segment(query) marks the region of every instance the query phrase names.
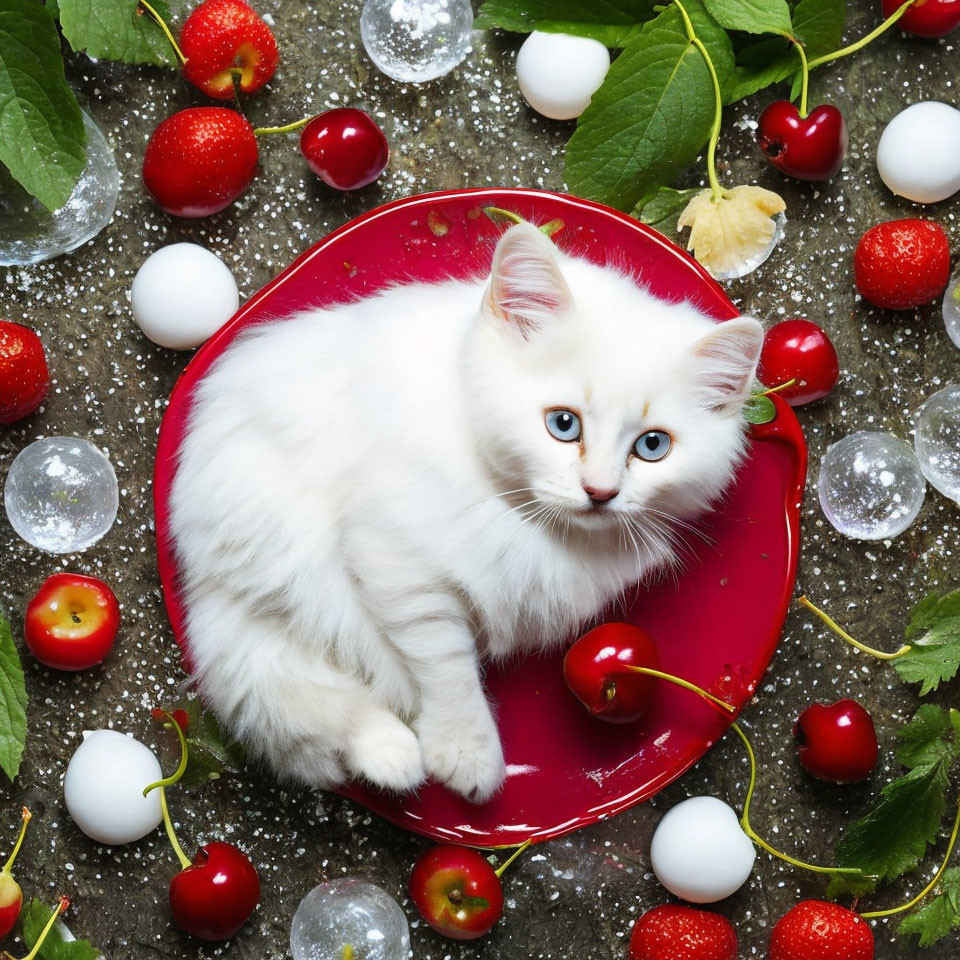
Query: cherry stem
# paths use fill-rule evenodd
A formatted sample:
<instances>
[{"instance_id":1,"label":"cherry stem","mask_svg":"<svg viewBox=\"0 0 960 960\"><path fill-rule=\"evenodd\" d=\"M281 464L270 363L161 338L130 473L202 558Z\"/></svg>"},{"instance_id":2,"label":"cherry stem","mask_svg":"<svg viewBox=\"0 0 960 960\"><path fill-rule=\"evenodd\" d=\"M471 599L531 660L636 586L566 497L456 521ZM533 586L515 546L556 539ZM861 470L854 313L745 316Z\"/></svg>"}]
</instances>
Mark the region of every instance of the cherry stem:
<instances>
[{"instance_id":1,"label":"cherry stem","mask_svg":"<svg viewBox=\"0 0 960 960\"><path fill-rule=\"evenodd\" d=\"M755 754L748 738L736 722L730 724L746 747L750 764L750 779L740 823L747 836L756 844L770 854L796 867L818 873L863 875L863 871L858 868L848 868L828 867L811 864L798 860L778 851L756 834L749 821L749 813L756 782L757 768Z\"/></svg>"},{"instance_id":2,"label":"cherry stem","mask_svg":"<svg viewBox=\"0 0 960 960\"><path fill-rule=\"evenodd\" d=\"M917 0L907 0L892 14L870 33L860 40L841 49L814 59L809 62L808 68L813 69L827 63L844 57L861 49L885 32L899 20Z\"/></svg>"},{"instance_id":3,"label":"cherry stem","mask_svg":"<svg viewBox=\"0 0 960 960\"><path fill-rule=\"evenodd\" d=\"M725 196L726 192L719 182L716 170L715 156L721 130L723 99L717 74L709 52L697 35L688 14L680 0L671 0L680 12L689 41L701 53L710 75L714 91L715 109L707 155L707 172L713 201L717 202Z\"/></svg>"},{"instance_id":4,"label":"cherry stem","mask_svg":"<svg viewBox=\"0 0 960 960\"><path fill-rule=\"evenodd\" d=\"M797 383L797 378L792 378L785 382L764 390L762 394L764 396L768 396L785 390Z\"/></svg>"},{"instance_id":5,"label":"cherry stem","mask_svg":"<svg viewBox=\"0 0 960 960\"><path fill-rule=\"evenodd\" d=\"M805 596L798 597L798 603L810 610L816 615L834 632L856 648L880 660L889 661L896 659L909 652L914 648L910 644L906 644L893 653L887 653L868 646L856 640L844 630L827 614L815 605Z\"/></svg>"},{"instance_id":6,"label":"cherry stem","mask_svg":"<svg viewBox=\"0 0 960 960\"><path fill-rule=\"evenodd\" d=\"M185 64L187 59L183 53L167 24L155 8L146 0L139 0L138 4L158 25L161 29L170 43L177 58L181 64Z\"/></svg>"},{"instance_id":7,"label":"cherry stem","mask_svg":"<svg viewBox=\"0 0 960 960\"><path fill-rule=\"evenodd\" d=\"M316 113L294 122L283 126L255 128L254 135L262 135L279 134L291 132L301 128L306 125L318 115Z\"/></svg>"},{"instance_id":8,"label":"cherry stem","mask_svg":"<svg viewBox=\"0 0 960 960\"><path fill-rule=\"evenodd\" d=\"M810 70L805 50L802 43L794 37L787 37L794 45L799 55L801 61L802 75L801 96L799 108L799 115L801 119L806 118L808 113L809 70Z\"/></svg>"},{"instance_id":9,"label":"cherry stem","mask_svg":"<svg viewBox=\"0 0 960 960\"><path fill-rule=\"evenodd\" d=\"M907 903L898 907L880 911L874 911L860 914L865 918L879 918L891 916L909 910L914 906L935 888L945 870L954 850L960 829L960 802L958 808L948 846L944 859L932 880L917 896Z\"/></svg>"},{"instance_id":10,"label":"cherry stem","mask_svg":"<svg viewBox=\"0 0 960 960\"><path fill-rule=\"evenodd\" d=\"M22 809L22 822L18 838L11 854L2 869L2 873L9 874L19 852L23 842L27 828L32 816L29 810L24 806Z\"/></svg>"},{"instance_id":11,"label":"cherry stem","mask_svg":"<svg viewBox=\"0 0 960 960\"><path fill-rule=\"evenodd\" d=\"M670 674L651 668L628 665L624 665L628 670L661 679L667 681L697 694L711 703L723 709L729 715L736 713L736 708L692 683Z\"/></svg>"},{"instance_id":12,"label":"cherry stem","mask_svg":"<svg viewBox=\"0 0 960 960\"><path fill-rule=\"evenodd\" d=\"M518 847L506 861L494 870L495 874L498 878L502 877L504 873L516 859L532 845L532 839L529 839Z\"/></svg>"},{"instance_id":13,"label":"cherry stem","mask_svg":"<svg viewBox=\"0 0 960 960\"><path fill-rule=\"evenodd\" d=\"M35 960L43 944L60 915L68 908L70 902L68 897L61 897L55 909L30 952L21 960ZM14 960L9 953L5 952L2 956L7 960Z\"/></svg>"},{"instance_id":14,"label":"cherry stem","mask_svg":"<svg viewBox=\"0 0 960 960\"><path fill-rule=\"evenodd\" d=\"M187 767L189 756L188 744L182 729L171 714L166 711L160 711L176 732L180 741L181 757L179 766L172 775L148 786L143 791L143 795L147 796L152 790L159 789L162 815L166 831L172 847L183 869L190 867L192 863L186 856L176 836L168 809L165 792L165 787L176 784L181 778Z\"/></svg>"}]
</instances>

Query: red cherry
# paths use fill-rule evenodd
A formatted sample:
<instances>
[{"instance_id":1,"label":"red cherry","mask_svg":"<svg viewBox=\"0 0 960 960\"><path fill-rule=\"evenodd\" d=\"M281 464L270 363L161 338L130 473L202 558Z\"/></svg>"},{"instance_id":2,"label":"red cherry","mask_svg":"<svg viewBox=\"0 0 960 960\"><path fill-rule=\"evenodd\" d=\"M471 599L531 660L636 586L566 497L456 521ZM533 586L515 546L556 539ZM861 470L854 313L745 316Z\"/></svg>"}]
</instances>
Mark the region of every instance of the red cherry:
<instances>
[{"instance_id":1,"label":"red cherry","mask_svg":"<svg viewBox=\"0 0 960 960\"><path fill-rule=\"evenodd\" d=\"M42 343L35 332L19 324L0 320L0 424L9 425L29 415L40 405L49 388L50 380Z\"/></svg>"},{"instance_id":2,"label":"red cherry","mask_svg":"<svg viewBox=\"0 0 960 960\"><path fill-rule=\"evenodd\" d=\"M0 939L6 937L13 929L21 912L22 902L22 891L19 885L13 877L11 871L22 844L31 815L27 808L23 806L20 832L12 853L0 872Z\"/></svg>"},{"instance_id":3,"label":"red cherry","mask_svg":"<svg viewBox=\"0 0 960 960\"><path fill-rule=\"evenodd\" d=\"M156 722L162 726L169 723L169 716L178 725L184 734L189 734L189 716L186 710L182 709L176 709L172 711L168 711L161 708L152 708L151 715Z\"/></svg>"},{"instance_id":4,"label":"red cherry","mask_svg":"<svg viewBox=\"0 0 960 960\"><path fill-rule=\"evenodd\" d=\"M331 187L341 190L354 190L366 186L377 178L386 166L389 158L388 143L383 133L371 117L363 111L352 108L338 108L323 113L312 119L303 130L300 140L300 148L311 170Z\"/></svg>"},{"instance_id":5,"label":"red cherry","mask_svg":"<svg viewBox=\"0 0 960 960\"><path fill-rule=\"evenodd\" d=\"M823 901L807 900L798 904L780 919L772 930L768 960L874 960L874 939L869 924L858 914L839 905Z\"/></svg>"},{"instance_id":6,"label":"red cherry","mask_svg":"<svg viewBox=\"0 0 960 960\"><path fill-rule=\"evenodd\" d=\"M759 117L756 138L763 154L773 166L788 176L804 180L821 181L833 177L841 168L848 144L848 130L843 116L837 108L831 105L822 105L815 108L803 119L795 105L787 101L775 101L766 107Z\"/></svg>"},{"instance_id":7,"label":"red cherry","mask_svg":"<svg viewBox=\"0 0 960 960\"><path fill-rule=\"evenodd\" d=\"M474 939L484 935L499 921L503 908L503 898L501 882L495 870L483 856L472 849L450 845L440 845L430 849L419 858L412 871L409 884L411 899L426 921L433 929L450 938L460 940Z\"/></svg>"},{"instance_id":8,"label":"red cherry","mask_svg":"<svg viewBox=\"0 0 960 960\"><path fill-rule=\"evenodd\" d=\"M169 894L174 922L183 930L201 939L215 941L224 940L233 936L247 920L259 901L260 884L257 872L247 857L237 847L221 842L211 842L201 847L190 866L186 867L171 880Z\"/></svg>"},{"instance_id":9,"label":"red cherry","mask_svg":"<svg viewBox=\"0 0 960 960\"><path fill-rule=\"evenodd\" d=\"M737 938L731 923L724 917L715 913L672 904L653 908L638 918L634 925L629 948L629 960L737 960Z\"/></svg>"},{"instance_id":10,"label":"red cherry","mask_svg":"<svg viewBox=\"0 0 960 960\"><path fill-rule=\"evenodd\" d=\"M258 160L258 148L252 125L236 111L220 107L199 107L182 110L161 123L150 138L144 155L143 176L145 186L161 208L176 216L195 218L207 216L225 209L249 184L255 174Z\"/></svg>"},{"instance_id":11,"label":"red cherry","mask_svg":"<svg viewBox=\"0 0 960 960\"><path fill-rule=\"evenodd\" d=\"M897 22L897 26L903 30L921 37L936 38L942 37L954 30L960 23L960 0L917 0ZM902 4L902 0L882 0L882 9L884 18L890 17Z\"/></svg>"},{"instance_id":12,"label":"red cherry","mask_svg":"<svg viewBox=\"0 0 960 960\"><path fill-rule=\"evenodd\" d=\"M836 350L826 333L816 323L803 319L792 319L775 324L765 335L757 373L758 379L769 389L796 379L794 384L777 392L792 406L799 406L827 396L835 386L839 377L839 365Z\"/></svg>"},{"instance_id":13,"label":"red cherry","mask_svg":"<svg viewBox=\"0 0 960 960\"><path fill-rule=\"evenodd\" d=\"M187 60L182 67L186 78L210 97L227 100L234 96L234 75L238 76L240 89L248 94L261 88L274 74L278 61L277 45L270 27L242 0L205 0L190 15L184 23L180 38L180 47Z\"/></svg>"},{"instance_id":14,"label":"red cherry","mask_svg":"<svg viewBox=\"0 0 960 960\"><path fill-rule=\"evenodd\" d=\"M626 665L659 669L659 658L655 644L646 632L630 624L614 622L600 625L583 636L569 649L564 660L564 677L569 687L592 715L611 723L629 723L642 717L649 707L656 684L655 678L627 669Z\"/></svg>"},{"instance_id":15,"label":"red cherry","mask_svg":"<svg viewBox=\"0 0 960 960\"><path fill-rule=\"evenodd\" d=\"M805 709L794 726L793 733L798 743L799 760L806 770L819 779L841 783L851 783L865 779L875 767L878 756L878 744L874 723L869 713L853 699L842 699L832 704L813 704Z\"/></svg>"},{"instance_id":16,"label":"red cherry","mask_svg":"<svg viewBox=\"0 0 960 960\"><path fill-rule=\"evenodd\" d=\"M73 573L58 573L48 578L27 606L24 625L25 641L32 653L41 663L58 670L77 671L86 669L100 663L111 649L118 630L120 615L117 599L108 585L96 578Z\"/></svg>"}]
</instances>

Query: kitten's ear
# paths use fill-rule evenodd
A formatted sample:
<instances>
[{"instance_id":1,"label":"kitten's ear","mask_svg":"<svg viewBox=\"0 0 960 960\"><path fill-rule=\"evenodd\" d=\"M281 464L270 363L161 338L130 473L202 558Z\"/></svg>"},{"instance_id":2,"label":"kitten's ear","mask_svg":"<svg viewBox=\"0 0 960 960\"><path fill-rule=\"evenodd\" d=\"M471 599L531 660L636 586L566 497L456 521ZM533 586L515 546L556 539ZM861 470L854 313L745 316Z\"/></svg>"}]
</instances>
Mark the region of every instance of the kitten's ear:
<instances>
[{"instance_id":1,"label":"kitten's ear","mask_svg":"<svg viewBox=\"0 0 960 960\"><path fill-rule=\"evenodd\" d=\"M693 352L697 368L697 389L706 406L724 413L737 411L751 391L764 337L763 327L755 318L741 317L717 324L716 328L696 342Z\"/></svg>"},{"instance_id":2,"label":"kitten's ear","mask_svg":"<svg viewBox=\"0 0 960 960\"><path fill-rule=\"evenodd\" d=\"M531 224L522 223L510 227L499 240L494 255L490 281L484 297L483 310L485 314L512 324L525 337L569 308L571 301L569 289L562 275L553 241Z\"/></svg>"}]
</instances>

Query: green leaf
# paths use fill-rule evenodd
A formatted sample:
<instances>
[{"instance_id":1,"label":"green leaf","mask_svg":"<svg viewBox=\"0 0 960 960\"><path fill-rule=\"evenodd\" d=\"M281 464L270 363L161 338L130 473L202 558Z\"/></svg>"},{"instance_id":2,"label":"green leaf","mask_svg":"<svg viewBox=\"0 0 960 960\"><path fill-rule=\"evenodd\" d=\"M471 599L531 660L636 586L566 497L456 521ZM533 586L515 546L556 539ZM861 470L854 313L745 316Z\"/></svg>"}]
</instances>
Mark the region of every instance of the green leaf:
<instances>
[{"instance_id":1,"label":"green leaf","mask_svg":"<svg viewBox=\"0 0 960 960\"><path fill-rule=\"evenodd\" d=\"M0 0L0 161L27 191L49 209L54 211L66 203L83 168L85 160L83 119L75 97L66 82L59 35L49 8L32 0Z\"/></svg>"},{"instance_id":2,"label":"green leaf","mask_svg":"<svg viewBox=\"0 0 960 960\"><path fill-rule=\"evenodd\" d=\"M475 28L482 29L496 27L515 32L528 32L535 30L558 32L591 37L610 47L622 47L638 32L642 23L655 15L654 6L659 0L546 0L486 0L475 19Z\"/></svg>"},{"instance_id":3,"label":"green leaf","mask_svg":"<svg viewBox=\"0 0 960 960\"><path fill-rule=\"evenodd\" d=\"M954 709L947 710L932 704L924 704L900 733L900 745L896 754L897 760L910 769L934 764L941 760L951 762L960 756L960 712Z\"/></svg>"},{"instance_id":4,"label":"green leaf","mask_svg":"<svg viewBox=\"0 0 960 960\"><path fill-rule=\"evenodd\" d=\"M188 751L188 765L180 783L188 789L196 788L222 776L227 772L237 772L244 762L244 752L242 746L226 737L213 714L203 710L198 700L187 700L167 708L169 713L179 709L185 710L189 720L187 737Z\"/></svg>"},{"instance_id":5,"label":"green leaf","mask_svg":"<svg viewBox=\"0 0 960 960\"><path fill-rule=\"evenodd\" d=\"M929 846L937 838L946 802L946 791L950 762L942 759L931 765L919 767L885 786L874 806L862 817L847 826L837 847L835 860L838 866L859 868L879 881L890 881L917 867ZM868 893L872 884L855 877L835 874L829 885L828 894L833 899L847 892Z\"/></svg>"},{"instance_id":6,"label":"green leaf","mask_svg":"<svg viewBox=\"0 0 960 960\"><path fill-rule=\"evenodd\" d=\"M100 951L85 940L65 941L57 925L54 925L39 951L39 960L93 960L100 956ZM34 946L51 915L53 909L38 899L34 899L24 905L21 918L24 939L29 949Z\"/></svg>"},{"instance_id":7,"label":"green leaf","mask_svg":"<svg viewBox=\"0 0 960 960\"><path fill-rule=\"evenodd\" d=\"M735 78L724 101L729 104L795 75L799 76L800 62L798 53L788 41L766 41L761 45L757 45L739 55ZM793 12L793 34L804 43L806 53L811 59L836 50L840 46L846 15L846 0L800 0ZM777 48L779 44L779 54L775 55Z\"/></svg>"},{"instance_id":8,"label":"green leaf","mask_svg":"<svg viewBox=\"0 0 960 960\"><path fill-rule=\"evenodd\" d=\"M645 26L617 58L579 123L567 147L566 178L572 193L629 211L657 187L668 184L682 169L692 163L708 141L714 117L714 95L709 72L701 52L688 40L679 11L672 5ZM710 53L722 88L734 71L732 50L728 35L711 20L697 0L685 4L698 35Z\"/></svg>"},{"instance_id":9,"label":"green leaf","mask_svg":"<svg viewBox=\"0 0 960 960\"><path fill-rule=\"evenodd\" d=\"M174 66L176 62L171 46L159 26L147 15L139 13L138 0L59 0L61 26L64 34L73 49L96 59L117 60L133 64L144 63L162 66ZM169 11L164 1L150 3L164 20L169 20Z\"/></svg>"},{"instance_id":10,"label":"green leaf","mask_svg":"<svg viewBox=\"0 0 960 960\"><path fill-rule=\"evenodd\" d=\"M758 34L791 34L793 30L790 12L786 0L705 0L706 8L719 25L729 30L738 30Z\"/></svg>"},{"instance_id":11,"label":"green leaf","mask_svg":"<svg viewBox=\"0 0 960 960\"><path fill-rule=\"evenodd\" d=\"M899 927L899 932L903 934L914 934L919 936L919 945L924 947L931 945L949 935L953 930L960 929L960 868L950 868L944 872L937 887L941 892L903 920Z\"/></svg>"},{"instance_id":12,"label":"green leaf","mask_svg":"<svg viewBox=\"0 0 960 960\"><path fill-rule=\"evenodd\" d=\"M640 201L630 215L671 239L675 239L678 232L677 222L682 212L697 193L701 192L701 188L678 190L668 187L661 187Z\"/></svg>"},{"instance_id":13,"label":"green leaf","mask_svg":"<svg viewBox=\"0 0 960 960\"><path fill-rule=\"evenodd\" d=\"M921 684L920 695L923 696L939 687L940 683L952 679L960 668L960 591L955 590L940 597L934 603L929 596L913 609L905 634L912 648L893 661L897 674L906 682Z\"/></svg>"},{"instance_id":14,"label":"green leaf","mask_svg":"<svg viewBox=\"0 0 960 960\"><path fill-rule=\"evenodd\" d=\"M910 641L928 631L943 619L960 616L960 588L943 594L933 592L929 594L915 605L910 612L910 617L905 632L906 639Z\"/></svg>"},{"instance_id":15,"label":"green leaf","mask_svg":"<svg viewBox=\"0 0 960 960\"><path fill-rule=\"evenodd\" d=\"M776 419L776 406L769 396L761 393L751 395L744 403L742 411L744 419L749 423L758 425L768 423Z\"/></svg>"},{"instance_id":16,"label":"green leaf","mask_svg":"<svg viewBox=\"0 0 960 960\"><path fill-rule=\"evenodd\" d=\"M27 699L23 672L18 652L13 640L9 622L0 610L0 767L12 781L17 775L21 761L27 733L26 711Z\"/></svg>"}]
</instances>

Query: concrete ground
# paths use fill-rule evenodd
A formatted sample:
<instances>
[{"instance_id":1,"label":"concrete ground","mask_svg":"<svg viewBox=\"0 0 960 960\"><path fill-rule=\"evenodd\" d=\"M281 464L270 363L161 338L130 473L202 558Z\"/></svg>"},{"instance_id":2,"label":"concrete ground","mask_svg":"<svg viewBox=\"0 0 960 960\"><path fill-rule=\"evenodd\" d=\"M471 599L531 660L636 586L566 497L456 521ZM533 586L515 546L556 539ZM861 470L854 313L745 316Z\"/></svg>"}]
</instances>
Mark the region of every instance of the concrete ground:
<instances>
[{"instance_id":1,"label":"concrete ground","mask_svg":"<svg viewBox=\"0 0 960 960\"><path fill-rule=\"evenodd\" d=\"M173 73L72 59L68 75L112 143L125 178L116 217L98 238L73 254L37 267L0 272L0 314L41 331L55 384L41 412L0 433L0 479L19 450L37 437L59 434L87 436L108 450L121 482L120 519L107 537L80 556L54 557L29 548L0 517L0 596L19 634L24 605L46 576L63 568L93 573L112 583L124 608L118 648L103 667L74 676L48 672L26 655L30 731L23 768L14 786L0 789L0 832L12 838L21 801L36 814L17 872L28 896L73 895L70 926L115 960L220 956L274 960L286 956L290 919L303 894L319 879L357 874L383 885L407 910L417 960L606 960L623 957L633 918L666 897L648 867L648 841L661 814L687 795L711 793L738 804L745 789L746 764L738 744L725 739L690 773L646 805L536 850L516 864L506 883L506 916L489 938L465 946L442 939L420 924L404 892L409 869L425 844L336 797L306 790L289 793L252 770L171 799L183 842L223 837L241 844L261 872L264 896L252 921L226 946L202 946L170 926L165 888L177 865L161 831L127 847L105 849L83 837L65 813L60 778L84 728L110 725L158 745L148 708L173 696L184 679L163 606L155 564L151 483L155 441L167 397L188 356L153 347L129 316L128 289L136 269L150 252L175 240L196 240L227 261L247 298L316 240L352 217L385 201L427 190L488 184L563 189L563 147L573 125L541 120L520 100L512 71L518 37L478 34L475 52L454 74L424 87L401 87L373 70L358 41L359 2L259 0L258 9L272 14L282 53L281 69L268 91L248 103L255 124L281 123L337 105L358 105L375 113L394 148L390 168L377 184L354 195L333 194L308 173L291 138L276 137L262 144L262 172L238 204L208 221L177 221L157 211L142 190L139 171L145 141L161 118L202 98ZM788 234L765 266L727 289L742 309L769 321L806 316L827 328L840 352L843 380L830 398L800 412L812 456L797 584L870 642L889 649L898 643L907 608L931 587L952 585L958 577L956 506L931 490L918 522L891 544L844 540L825 523L814 496L817 466L827 444L856 429L883 429L907 438L922 399L959 376L958 353L944 333L937 305L896 315L872 310L853 294L852 253L861 232L880 220L921 214L935 219L960 241L960 197L923 211L893 197L878 180L873 158L883 124L904 106L919 99L957 100L958 37L931 43L892 32L866 51L816 74L811 98L836 102L849 120L852 145L842 174L823 186L786 182L758 158L749 125L771 96L763 93L726 111L720 151L723 178L731 184L755 182L783 193L788 205ZM762 765L754 815L756 829L804 859L826 861L843 823L862 812L883 784L899 772L892 754L895 732L919 702L889 669L837 643L805 614L793 612L765 681L745 713ZM798 767L789 729L808 702L854 695L874 714L880 733L882 761L867 784L840 788L813 781ZM800 898L823 895L823 883L761 855L748 885L718 908L736 923L743 957L765 956L769 927ZM954 957L957 938L925 951L896 936L895 922L877 925L877 958ZM875 2L852 0L849 36L861 36L876 22ZM898 903L919 886L900 883L876 898L877 905ZM958 687L949 684L930 700L955 703Z\"/></svg>"}]
</instances>

